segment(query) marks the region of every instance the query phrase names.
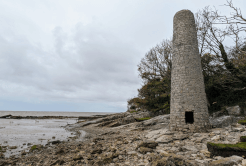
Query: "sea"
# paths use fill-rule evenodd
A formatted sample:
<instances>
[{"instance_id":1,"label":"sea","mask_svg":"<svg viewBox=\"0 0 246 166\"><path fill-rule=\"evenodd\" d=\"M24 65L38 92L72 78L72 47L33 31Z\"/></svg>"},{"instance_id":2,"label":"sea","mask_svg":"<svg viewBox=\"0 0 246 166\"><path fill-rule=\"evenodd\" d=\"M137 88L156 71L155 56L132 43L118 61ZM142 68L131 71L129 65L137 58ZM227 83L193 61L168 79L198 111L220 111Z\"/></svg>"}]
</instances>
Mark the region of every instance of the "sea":
<instances>
[{"instance_id":1,"label":"sea","mask_svg":"<svg viewBox=\"0 0 246 166\"><path fill-rule=\"evenodd\" d=\"M101 115L112 114L112 112L66 112L52 111L54 112L48 111L0 111L0 117L2 116L11 114L13 116L72 116L76 117L81 116L86 116Z\"/></svg>"},{"instance_id":2,"label":"sea","mask_svg":"<svg viewBox=\"0 0 246 166\"><path fill-rule=\"evenodd\" d=\"M70 139L75 136L76 136L74 132L69 131L65 129L65 126L69 124L74 124L78 122L78 118L76 117L83 116L89 116L100 115L113 114L106 112L57 112L35 111L0 111L0 117L5 115L20 116L24 117L25 116L68 116L73 118L61 119L6 119L0 118L0 147L7 147L4 153L5 157L9 157L13 155L20 155L24 151L28 151L34 145L45 145L50 142L57 140L66 141ZM81 134L79 138L81 141L86 134L85 131L80 131Z\"/></svg>"}]
</instances>

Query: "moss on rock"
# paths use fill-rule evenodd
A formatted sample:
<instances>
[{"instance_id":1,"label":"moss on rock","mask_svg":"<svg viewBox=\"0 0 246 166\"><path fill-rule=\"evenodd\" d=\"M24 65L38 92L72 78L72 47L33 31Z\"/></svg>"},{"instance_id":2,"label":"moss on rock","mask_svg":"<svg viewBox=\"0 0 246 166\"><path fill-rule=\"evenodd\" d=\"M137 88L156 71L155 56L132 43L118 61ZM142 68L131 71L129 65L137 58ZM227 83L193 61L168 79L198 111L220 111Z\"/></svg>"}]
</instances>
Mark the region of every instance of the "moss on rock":
<instances>
[{"instance_id":1,"label":"moss on rock","mask_svg":"<svg viewBox=\"0 0 246 166\"><path fill-rule=\"evenodd\" d=\"M34 145L30 148L30 152L31 152L35 150L41 150L42 147L43 149L43 145Z\"/></svg>"},{"instance_id":2,"label":"moss on rock","mask_svg":"<svg viewBox=\"0 0 246 166\"><path fill-rule=\"evenodd\" d=\"M242 142L235 144L223 144L217 143L219 144L208 142L208 144L211 144L209 145L214 146L221 149L226 148L235 148L239 149L246 150L246 142Z\"/></svg>"},{"instance_id":3,"label":"moss on rock","mask_svg":"<svg viewBox=\"0 0 246 166\"><path fill-rule=\"evenodd\" d=\"M246 142L246 136L241 136L240 139L241 142Z\"/></svg>"},{"instance_id":4,"label":"moss on rock","mask_svg":"<svg viewBox=\"0 0 246 166\"><path fill-rule=\"evenodd\" d=\"M135 113L139 111L134 110L132 111L129 112L131 113Z\"/></svg>"},{"instance_id":5,"label":"moss on rock","mask_svg":"<svg viewBox=\"0 0 246 166\"><path fill-rule=\"evenodd\" d=\"M37 149L37 145L33 145L30 149L30 151L32 151L36 149Z\"/></svg>"},{"instance_id":6,"label":"moss on rock","mask_svg":"<svg viewBox=\"0 0 246 166\"><path fill-rule=\"evenodd\" d=\"M246 118L242 120L239 120L238 122L239 124L246 125Z\"/></svg>"},{"instance_id":7,"label":"moss on rock","mask_svg":"<svg viewBox=\"0 0 246 166\"><path fill-rule=\"evenodd\" d=\"M245 158L246 148L246 142L242 142L235 144L223 144L217 143L219 144L208 142L207 145L208 149L210 152L211 153L211 157L216 156L228 157L234 155L240 156L244 156Z\"/></svg>"},{"instance_id":8,"label":"moss on rock","mask_svg":"<svg viewBox=\"0 0 246 166\"><path fill-rule=\"evenodd\" d=\"M151 119L151 117L146 117L142 118L136 118L137 121L142 121Z\"/></svg>"}]
</instances>

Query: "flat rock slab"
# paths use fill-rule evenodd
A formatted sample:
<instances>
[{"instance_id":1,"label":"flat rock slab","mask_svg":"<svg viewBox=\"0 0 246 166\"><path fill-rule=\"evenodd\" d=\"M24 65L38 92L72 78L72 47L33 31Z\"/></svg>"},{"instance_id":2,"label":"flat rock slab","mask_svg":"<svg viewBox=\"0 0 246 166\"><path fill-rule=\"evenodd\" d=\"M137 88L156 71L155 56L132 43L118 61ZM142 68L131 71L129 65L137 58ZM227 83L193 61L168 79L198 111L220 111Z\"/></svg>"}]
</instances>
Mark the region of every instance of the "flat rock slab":
<instances>
[{"instance_id":1,"label":"flat rock slab","mask_svg":"<svg viewBox=\"0 0 246 166\"><path fill-rule=\"evenodd\" d=\"M195 146L187 145L185 146L184 147L183 145L182 150L186 151L190 151L197 152L198 150Z\"/></svg>"},{"instance_id":2,"label":"flat rock slab","mask_svg":"<svg viewBox=\"0 0 246 166\"><path fill-rule=\"evenodd\" d=\"M243 159L242 157L236 156L233 156L229 157L221 159L214 161L213 160L210 164L210 166L229 166L238 165Z\"/></svg>"},{"instance_id":3,"label":"flat rock slab","mask_svg":"<svg viewBox=\"0 0 246 166\"><path fill-rule=\"evenodd\" d=\"M146 135L144 136L147 138L151 138L159 134L160 134L161 130L153 130L155 131L151 131Z\"/></svg>"},{"instance_id":4,"label":"flat rock slab","mask_svg":"<svg viewBox=\"0 0 246 166\"><path fill-rule=\"evenodd\" d=\"M172 141L173 141L173 136L171 135L164 135L156 139L156 142L161 143L168 143Z\"/></svg>"},{"instance_id":5,"label":"flat rock slab","mask_svg":"<svg viewBox=\"0 0 246 166\"><path fill-rule=\"evenodd\" d=\"M178 140L183 140L188 138L190 136L187 134L175 134L173 138L173 139Z\"/></svg>"}]
</instances>

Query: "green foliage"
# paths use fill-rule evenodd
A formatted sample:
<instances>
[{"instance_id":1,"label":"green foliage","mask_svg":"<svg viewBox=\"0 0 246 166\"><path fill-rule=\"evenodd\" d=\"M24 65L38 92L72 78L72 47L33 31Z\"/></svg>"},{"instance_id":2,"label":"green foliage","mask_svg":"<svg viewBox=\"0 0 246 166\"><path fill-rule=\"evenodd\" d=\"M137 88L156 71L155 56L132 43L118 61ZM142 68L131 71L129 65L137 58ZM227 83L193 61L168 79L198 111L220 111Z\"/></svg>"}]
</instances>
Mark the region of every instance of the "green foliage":
<instances>
[{"instance_id":1,"label":"green foliage","mask_svg":"<svg viewBox=\"0 0 246 166\"><path fill-rule=\"evenodd\" d=\"M246 125L246 118L243 120L239 120L238 122L239 124Z\"/></svg>"},{"instance_id":2,"label":"green foliage","mask_svg":"<svg viewBox=\"0 0 246 166\"><path fill-rule=\"evenodd\" d=\"M171 62L172 48L172 44L171 40L166 40L154 47L147 53L138 66L139 75L143 81L143 85L138 91L138 97L133 98L128 101L128 105L135 105L137 110L146 110L154 112L161 111L166 114L170 113L170 95L171 73Z\"/></svg>"},{"instance_id":3,"label":"green foliage","mask_svg":"<svg viewBox=\"0 0 246 166\"><path fill-rule=\"evenodd\" d=\"M41 150L43 147L43 145L33 145L30 149L30 151L39 150Z\"/></svg>"},{"instance_id":4,"label":"green foliage","mask_svg":"<svg viewBox=\"0 0 246 166\"><path fill-rule=\"evenodd\" d=\"M2 148L0 145L0 150L1 152Z\"/></svg>"},{"instance_id":5,"label":"green foliage","mask_svg":"<svg viewBox=\"0 0 246 166\"><path fill-rule=\"evenodd\" d=\"M243 82L244 78L246 75L246 61L236 61L237 58L230 58L230 64L232 67L229 68L225 66L222 59L216 55L209 54L205 54L201 56L201 61L204 78L205 88L206 93L208 101L210 113L221 110L225 106L229 106L244 103L244 108L246 108L245 104L246 98L246 83ZM144 81L145 79L143 86L137 91L139 92L138 97L132 99L128 101L128 105L134 103L137 107L153 111L165 110L166 114L170 113L170 97L171 85L170 70L168 70L160 77L155 77L150 73L147 72L139 74ZM229 54L234 56L236 56L236 52ZM231 68L236 70L232 73L230 72ZM229 60L224 57L228 62Z\"/></svg>"},{"instance_id":6,"label":"green foliage","mask_svg":"<svg viewBox=\"0 0 246 166\"><path fill-rule=\"evenodd\" d=\"M170 91L169 87L170 81L166 79L155 79L148 82L144 85L143 85L141 89L138 90L139 94L139 97L135 98L132 99L128 101L128 104L132 104L133 103L139 107L140 108L146 109L150 111L154 111L165 110L166 115L167 114L170 113Z\"/></svg>"},{"instance_id":7,"label":"green foliage","mask_svg":"<svg viewBox=\"0 0 246 166\"><path fill-rule=\"evenodd\" d=\"M146 117L142 118L136 118L137 121L142 121L151 119L151 117Z\"/></svg>"},{"instance_id":8,"label":"green foliage","mask_svg":"<svg viewBox=\"0 0 246 166\"><path fill-rule=\"evenodd\" d=\"M235 26L235 22L231 20L228 27L220 28L222 27L216 27L217 23L221 22L221 18L226 18L226 16L219 17L217 11L210 11L209 8L205 8L202 13L196 13L196 21L199 47L199 51L201 58L202 69L204 77L205 89L210 113L211 113L221 110L223 107L228 106L238 105L242 108L246 109L246 45L245 36L240 32L244 32L245 27L239 27L239 29ZM171 72L172 64L171 62L173 49L171 40L166 40L150 49L142 59L138 67L139 75L143 81L143 85L138 91L138 96L128 101L129 105L133 104L138 109L144 109L150 111L157 111L164 110L164 113L170 113L170 102L171 80ZM234 35L235 42L230 46L225 46L223 42L225 38L234 38L230 35ZM238 8L233 8L229 2L228 6L237 11L241 9ZM231 18L236 19L237 17L244 18L240 15ZM241 22L245 23L245 19Z\"/></svg>"},{"instance_id":9,"label":"green foliage","mask_svg":"<svg viewBox=\"0 0 246 166\"><path fill-rule=\"evenodd\" d=\"M36 149L37 149L37 145L33 145L30 149L32 151Z\"/></svg>"},{"instance_id":10,"label":"green foliage","mask_svg":"<svg viewBox=\"0 0 246 166\"><path fill-rule=\"evenodd\" d=\"M236 60L236 53L230 53L231 57L229 66L221 62L219 57L215 55L208 54L204 54L201 58L202 65L205 85L205 89L210 107L209 106L210 113L220 110L225 106L229 106L237 104L242 105L246 100L246 88L246 83L244 82L244 78L246 75L246 70L241 66L246 66L246 62L241 61L239 66ZM228 63L227 55L223 48L224 60Z\"/></svg>"},{"instance_id":11,"label":"green foliage","mask_svg":"<svg viewBox=\"0 0 246 166\"><path fill-rule=\"evenodd\" d=\"M130 111L130 113L135 113L139 111L133 110L135 111Z\"/></svg>"},{"instance_id":12,"label":"green foliage","mask_svg":"<svg viewBox=\"0 0 246 166\"><path fill-rule=\"evenodd\" d=\"M210 144L211 146L215 146L215 147L223 149L224 148L235 148L246 149L246 142L243 142L235 144L223 144L217 143L219 144L209 142L206 144Z\"/></svg>"}]
</instances>

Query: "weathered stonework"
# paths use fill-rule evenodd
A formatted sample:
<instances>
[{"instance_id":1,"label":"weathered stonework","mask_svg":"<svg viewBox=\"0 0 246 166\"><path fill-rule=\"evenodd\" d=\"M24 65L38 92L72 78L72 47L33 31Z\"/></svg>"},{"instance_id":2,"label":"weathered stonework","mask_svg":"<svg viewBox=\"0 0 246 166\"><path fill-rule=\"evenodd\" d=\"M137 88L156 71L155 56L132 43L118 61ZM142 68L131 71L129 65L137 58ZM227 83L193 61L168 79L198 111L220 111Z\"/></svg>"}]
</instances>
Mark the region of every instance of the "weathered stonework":
<instances>
[{"instance_id":1,"label":"weathered stonework","mask_svg":"<svg viewBox=\"0 0 246 166\"><path fill-rule=\"evenodd\" d=\"M195 23L194 16L192 12L188 10L181 10L175 14L173 21L173 55L172 60L171 83L171 101L170 120L170 124L169 128L173 131L191 131L197 132L202 131L210 126L209 123L209 117L206 98L204 80L202 73L201 60L199 53L198 46L197 35ZM189 118L193 118L193 122L187 122L187 115Z\"/></svg>"}]
</instances>

